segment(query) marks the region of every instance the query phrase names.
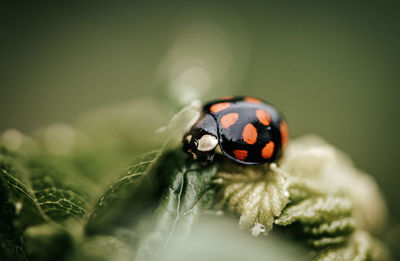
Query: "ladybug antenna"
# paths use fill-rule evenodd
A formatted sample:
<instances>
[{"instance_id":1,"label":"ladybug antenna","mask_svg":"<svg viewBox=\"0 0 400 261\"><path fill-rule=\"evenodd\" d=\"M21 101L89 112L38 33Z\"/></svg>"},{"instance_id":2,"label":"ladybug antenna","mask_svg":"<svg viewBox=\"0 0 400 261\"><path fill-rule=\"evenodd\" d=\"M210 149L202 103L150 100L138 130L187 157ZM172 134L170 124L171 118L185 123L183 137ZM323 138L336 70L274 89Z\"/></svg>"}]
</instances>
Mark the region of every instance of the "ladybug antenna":
<instances>
[{"instance_id":1,"label":"ladybug antenna","mask_svg":"<svg viewBox=\"0 0 400 261\"><path fill-rule=\"evenodd\" d=\"M197 160L195 159L197 159L197 155L190 149L188 151L191 155L192 153L193 159Z\"/></svg>"}]
</instances>

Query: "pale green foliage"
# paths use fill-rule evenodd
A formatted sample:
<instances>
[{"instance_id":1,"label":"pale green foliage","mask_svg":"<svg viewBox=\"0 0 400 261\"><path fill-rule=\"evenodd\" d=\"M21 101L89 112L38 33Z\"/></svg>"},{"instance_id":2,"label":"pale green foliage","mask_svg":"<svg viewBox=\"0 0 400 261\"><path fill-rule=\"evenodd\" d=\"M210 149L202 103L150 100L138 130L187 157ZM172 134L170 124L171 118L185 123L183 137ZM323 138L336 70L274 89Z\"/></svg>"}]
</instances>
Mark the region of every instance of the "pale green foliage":
<instances>
[{"instance_id":1,"label":"pale green foliage","mask_svg":"<svg viewBox=\"0 0 400 261\"><path fill-rule=\"evenodd\" d=\"M352 212L352 216L357 220L357 226L373 232L380 231L385 223L387 212L385 203L377 185L373 178L354 167L350 159L343 153L316 136L306 136L292 141L286 151L284 157L278 167L290 177L290 193L292 201L297 201L314 196L323 195L336 195L348 198L353 203Z\"/></svg>"},{"instance_id":2,"label":"pale green foliage","mask_svg":"<svg viewBox=\"0 0 400 261\"><path fill-rule=\"evenodd\" d=\"M350 216L352 209L352 204L350 200L343 197L328 196L326 197L320 197L310 198L300 202L297 204L293 204L287 207L283 213L275 222L276 224L281 225L288 225L298 221L305 224L316 224L329 221L338 218L345 216Z\"/></svg>"},{"instance_id":3,"label":"pale green foliage","mask_svg":"<svg viewBox=\"0 0 400 261\"><path fill-rule=\"evenodd\" d=\"M311 235L315 236L325 234L342 234L346 232L352 232L355 226L355 220L351 217L347 217L349 218L341 218L337 220L333 220L331 223L325 222L321 224L310 224L309 226L305 225L304 226L304 232Z\"/></svg>"},{"instance_id":4,"label":"pale green foliage","mask_svg":"<svg viewBox=\"0 0 400 261\"><path fill-rule=\"evenodd\" d=\"M219 182L223 187L221 201L216 204L220 207L226 204L230 210L240 214L239 224L241 228L250 228L258 224L262 224L267 232L271 229L275 218L280 215L282 210L289 201L289 194L287 188L288 184L285 177L280 173L271 171L265 174L266 168L262 166L258 167L253 167L229 169L223 167L218 174L216 182Z\"/></svg>"},{"instance_id":5,"label":"pale green foliage","mask_svg":"<svg viewBox=\"0 0 400 261\"><path fill-rule=\"evenodd\" d=\"M317 259L315 260L322 261L331 261L342 260L351 261L374 260L388 260L388 254L383 246L378 241L373 238L366 232L360 230L352 234L347 244L337 248L333 248L321 251Z\"/></svg>"},{"instance_id":6,"label":"pale green foliage","mask_svg":"<svg viewBox=\"0 0 400 261\"><path fill-rule=\"evenodd\" d=\"M382 226L386 212L385 206L378 188L373 180L352 166L351 162L340 152L320 139L313 137L305 137L291 142L284 157L278 164L271 164L270 170L264 167L250 167L222 169L218 175L221 188L220 199L215 207L220 208L226 206L229 210L239 214L239 226L243 228L252 229L253 235L259 235L254 231L263 227L267 233L272 228L272 224L300 228L306 241L311 248L319 251L316 256L337 257L331 260L380 260L381 255L371 256L372 252L385 252L380 249L381 245L366 243L371 242L371 238L364 229L377 230Z\"/></svg>"}]
</instances>

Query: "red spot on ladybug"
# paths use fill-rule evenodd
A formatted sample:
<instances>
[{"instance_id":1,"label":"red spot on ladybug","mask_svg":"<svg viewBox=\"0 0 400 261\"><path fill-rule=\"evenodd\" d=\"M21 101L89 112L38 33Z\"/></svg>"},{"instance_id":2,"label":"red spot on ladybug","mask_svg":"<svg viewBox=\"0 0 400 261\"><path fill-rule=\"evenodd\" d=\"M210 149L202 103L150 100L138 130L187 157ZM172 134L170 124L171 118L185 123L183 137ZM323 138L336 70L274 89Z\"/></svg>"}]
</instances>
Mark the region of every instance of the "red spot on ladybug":
<instances>
[{"instance_id":1,"label":"red spot on ladybug","mask_svg":"<svg viewBox=\"0 0 400 261\"><path fill-rule=\"evenodd\" d=\"M261 100L253 97L245 97L244 100L250 103L252 103L257 104L262 102Z\"/></svg>"},{"instance_id":2,"label":"red spot on ladybug","mask_svg":"<svg viewBox=\"0 0 400 261\"><path fill-rule=\"evenodd\" d=\"M237 122L239 118L239 114L237 113L231 113L227 114L222 117L221 116L220 122L223 128L226 129L228 128Z\"/></svg>"},{"instance_id":3,"label":"red spot on ladybug","mask_svg":"<svg viewBox=\"0 0 400 261\"><path fill-rule=\"evenodd\" d=\"M285 121L281 121L280 125L281 141L283 149L287 144L289 139L289 132L288 127Z\"/></svg>"},{"instance_id":4,"label":"red spot on ladybug","mask_svg":"<svg viewBox=\"0 0 400 261\"><path fill-rule=\"evenodd\" d=\"M225 97L221 97L220 99L225 100L230 100L234 98L234 96L223 96Z\"/></svg>"},{"instance_id":5,"label":"red spot on ladybug","mask_svg":"<svg viewBox=\"0 0 400 261\"><path fill-rule=\"evenodd\" d=\"M235 158L239 159L240 160L244 160L248 155L248 151L244 150L233 150L233 152L235 156Z\"/></svg>"},{"instance_id":6,"label":"red spot on ladybug","mask_svg":"<svg viewBox=\"0 0 400 261\"><path fill-rule=\"evenodd\" d=\"M261 123L266 126L270 125L271 119L270 114L266 111L262 109L257 109L255 113L256 113L256 116Z\"/></svg>"},{"instance_id":7,"label":"red spot on ladybug","mask_svg":"<svg viewBox=\"0 0 400 261\"><path fill-rule=\"evenodd\" d=\"M271 158L274 152L275 145L274 142L271 141L267 143L263 148L261 152L261 154L264 159L268 159Z\"/></svg>"},{"instance_id":8,"label":"red spot on ladybug","mask_svg":"<svg viewBox=\"0 0 400 261\"><path fill-rule=\"evenodd\" d=\"M212 105L209 109L211 112L216 113L224 110L228 108L231 104L228 102L222 102L224 103L219 103Z\"/></svg>"},{"instance_id":9,"label":"red spot on ladybug","mask_svg":"<svg viewBox=\"0 0 400 261\"><path fill-rule=\"evenodd\" d=\"M251 145L255 143L257 139L258 134L256 129L253 124L249 123L244 127L244 128L242 132L242 136L244 141L249 144Z\"/></svg>"}]
</instances>

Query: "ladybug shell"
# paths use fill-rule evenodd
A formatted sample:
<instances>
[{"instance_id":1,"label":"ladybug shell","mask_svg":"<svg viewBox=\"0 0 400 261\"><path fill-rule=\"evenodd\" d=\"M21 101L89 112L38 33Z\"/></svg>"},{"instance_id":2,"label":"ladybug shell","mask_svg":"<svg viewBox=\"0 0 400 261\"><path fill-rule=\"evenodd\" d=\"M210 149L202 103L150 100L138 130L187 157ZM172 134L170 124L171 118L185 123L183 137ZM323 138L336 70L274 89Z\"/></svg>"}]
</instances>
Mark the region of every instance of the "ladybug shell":
<instances>
[{"instance_id":1,"label":"ladybug shell","mask_svg":"<svg viewBox=\"0 0 400 261\"><path fill-rule=\"evenodd\" d=\"M259 99L251 97L230 97L211 102L207 104L203 107L203 112L212 115L217 124L219 144L222 152L229 158L241 164L251 165L272 162L276 160L281 156L283 147L285 147L288 140L288 131L286 123L282 118L280 114L274 107Z\"/></svg>"}]
</instances>

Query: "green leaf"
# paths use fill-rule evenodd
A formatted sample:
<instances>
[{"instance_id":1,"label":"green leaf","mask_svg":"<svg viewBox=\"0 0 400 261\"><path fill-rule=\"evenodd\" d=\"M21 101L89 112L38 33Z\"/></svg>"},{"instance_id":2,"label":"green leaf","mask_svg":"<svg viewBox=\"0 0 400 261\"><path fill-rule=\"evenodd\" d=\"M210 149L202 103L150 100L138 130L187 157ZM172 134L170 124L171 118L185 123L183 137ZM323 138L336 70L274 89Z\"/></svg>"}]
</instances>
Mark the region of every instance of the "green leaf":
<instances>
[{"instance_id":1,"label":"green leaf","mask_svg":"<svg viewBox=\"0 0 400 261\"><path fill-rule=\"evenodd\" d=\"M17 161L9 156L0 155L0 179L5 195L5 199L14 205L14 209L16 210L15 220L16 224L22 228L42 222L47 218L42 211L30 186L30 176L26 169L20 165Z\"/></svg>"},{"instance_id":2,"label":"green leaf","mask_svg":"<svg viewBox=\"0 0 400 261\"><path fill-rule=\"evenodd\" d=\"M96 186L89 181L72 167L61 160L53 159L48 156L40 156L31 158L28 163L28 168L30 172L31 180L31 185L35 195L38 204L47 217L57 222L61 222L70 217L80 220L84 217L88 210L89 203L96 191Z\"/></svg>"},{"instance_id":3,"label":"green leaf","mask_svg":"<svg viewBox=\"0 0 400 261\"><path fill-rule=\"evenodd\" d=\"M3 150L0 156L0 186L4 194L0 199L5 206L2 210L8 213L2 213L0 221L3 225L1 233L6 239L14 238L18 240L14 242L17 247L16 258L25 256L21 251L26 248L28 258L34 260L47 260L42 254L53 257L47 258L49 261L67 249L67 245L57 251L56 250L58 240L54 240L54 233L37 233L34 231L46 231L35 229L44 226L49 226L57 228L56 239L60 233L67 238L66 228L61 228L67 224L64 221L71 217L81 220L90 197L89 195L92 187L83 180L79 179L79 174L73 173L71 168L66 164L61 161L53 163L49 156L32 157L25 159L13 153L7 153ZM50 255L50 252L42 252L44 244L53 250L54 255ZM3 241L9 252L13 249L10 245L10 241L5 240ZM21 245L23 241L27 244L25 246ZM60 225L54 225L56 221ZM27 231L23 234L26 227Z\"/></svg>"},{"instance_id":4,"label":"green leaf","mask_svg":"<svg viewBox=\"0 0 400 261\"><path fill-rule=\"evenodd\" d=\"M155 249L162 250L166 248L172 238L180 240L184 240L188 234L196 217L211 207L214 199L215 187L211 179L216 175L219 163L215 162L207 166L202 166L197 162L183 154L180 148L177 150L168 152L163 155L161 162L157 171L158 176L162 181L161 185L162 193L160 202L155 212L151 226L153 231L140 243L137 256L139 260L148 258L157 254Z\"/></svg>"},{"instance_id":5,"label":"green leaf","mask_svg":"<svg viewBox=\"0 0 400 261\"><path fill-rule=\"evenodd\" d=\"M141 156L137 157L131 167L126 171L124 175L112 183L110 187L106 190L96 203L94 208L89 214L85 229L88 234L108 231L112 230L117 226L123 226L124 223L134 223L133 217L137 217L140 212L143 208L151 203L154 197L153 192L157 195L157 179L151 180L146 176L160 156L161 151L154 151Z\"/></svg>"},{"instance_id":6,"label":"green leaf","mask_svg":"<svg viewBox=\"0 0 400 261\"><path fill-rule=\"evenodd\" d=\"M6 182L0 181L0 245L0 260L15 260L20 261L27 260L24 249L23 242L21 239L21 235L22 231L21 227L15 226L14 222L16 218L16 210L13 204L6 199L8 199Z\"/></svg>"},{"instance_id":7,"label":"green leaf","mask_svg":"<svg viewBox=\"0 0 400 261\"><path fill-rule=\"evenodd\" d=\"M149 105L158 113L160 121L154 121L152 126L142 125L141 135L132 131L139 121L151 117L140 112L138 107L148 107L146 101L140 105L136 103L124 108L122 116L120 108L108 109L107 120L104 120L104 113L94 113L98 116L96 120L80 130L65 124L54 124L36 134L38 143L26 150L20 148L16 154L1 148L0 163L0 185L5 192L4 203L14 212L5 214L0 221L4 223L3 236L8 231L14 230L16 241L9 241L17 246L17 250L23 248L22 234L24 229L28 228L23 236L30 259L52 259L51 256L65 253L56 247L51 247L52 243L57 244L59 238L72 236L79 241L81 237L80 227L87 221L86 231L105 231L109 229L114 232L125 225L133 226L144 208L151 207L159 201L161 192L158 174L148 175L141 175L155 169L152 165L159 157L164 149L177 143L186 126L188 120L197 108L187 107L175 116L165 129L164 134L154 134L154 129L168 118L160 112L166 111ZM115 182L98 201L95 207L91 207L93 199L98 193L96 182L100 183L108 177L105 173L131 156L132 151L138 154L138 143L143 150L160 145L160 141L165 142L162 149L139 159L139 163L130 168L123 177ZM40 255L40 249L51 248L54 252L49 251L46 255ZM12 225L4 218L12 213ZM13 248L4 240L4 246L13 252ZM63 134L68 134L68 139L64 140ZM135 115L132 119L132 108L134 108Z\"/></svg>"},{"instance_id":8,"label":"green leaf","mask_svg":"<svg viewBox=\"0 0 400 261\"><path fill-rule=\"evenodd\" d=\"M164 159L159 157L164 154L167 149L177 149L183 158L183 153L180 148L181 144L181 137L188 126L188 122L190 122L198 116L198 109L195 105L191 105L184 108L172 117L167 126L160 128L164 139L164 143L160 149L137 157L129 168L124 172L122 176L113 182L99 198L93 209L89 214L87 223L85 229L88 234L100 233L110 233L117 227L126 227L133 226L142 214L150 208L155 208L154 204L158 204L163 188L161 173L165 170L173 170L179 166L172 165L165 167L167 163Z\"/></svg>"},{"instance_id":9,"label":"green leaf","mask_svg":"<svg viewBox=\"0 0 400 261\"><path fill-rule=\"evenodd\" d=\"M97 188L86 179L65 161L45 155L38 154L37 156L32 156L27 159L18 159L21 163L11 157L2 155L0 157L1 180L7 185L7 189L10 198L18 207L21 219L17 220L24 226L32 225L41 222L51 220L57 222L61 222L70 217L82 219L86 212L90 200Z\"/></svg>"}]
</instances>

